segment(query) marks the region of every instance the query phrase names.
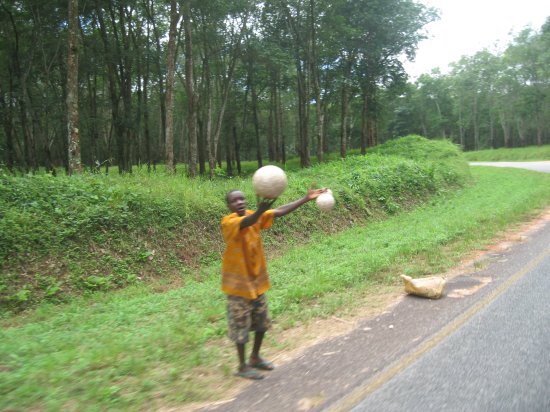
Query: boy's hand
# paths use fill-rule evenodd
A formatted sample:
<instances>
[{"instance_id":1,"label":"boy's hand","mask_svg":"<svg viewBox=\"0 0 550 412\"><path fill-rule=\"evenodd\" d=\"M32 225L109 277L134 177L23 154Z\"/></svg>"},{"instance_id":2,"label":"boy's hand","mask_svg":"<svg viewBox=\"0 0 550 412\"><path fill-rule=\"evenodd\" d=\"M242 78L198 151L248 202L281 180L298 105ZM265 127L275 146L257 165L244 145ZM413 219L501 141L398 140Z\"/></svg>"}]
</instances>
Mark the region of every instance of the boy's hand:
<instances>
[{"instance_id":1,"label":"boy's hand","mask_svg":"<svg viewBox=\"0 0 550 412\"><path fill-rule=\"evenodd\" d=\"M306 196L308 200L309 201L315 199L320 195L323 193L327 192L328 189L327 188L323 188L321 189L309 189Z\"/></svg>"},{"instance_id":2,"label":"boy's hand","mask_svg":"<svg viewBox=\"0 0 550 412\"><path fill-rule=\"evenodd\" d=\"M257 206L258 210L262 213L270 209L273 204L277 199L278 198L272 199L268 199L257 196Z\"/></svg>"}]
</instances>

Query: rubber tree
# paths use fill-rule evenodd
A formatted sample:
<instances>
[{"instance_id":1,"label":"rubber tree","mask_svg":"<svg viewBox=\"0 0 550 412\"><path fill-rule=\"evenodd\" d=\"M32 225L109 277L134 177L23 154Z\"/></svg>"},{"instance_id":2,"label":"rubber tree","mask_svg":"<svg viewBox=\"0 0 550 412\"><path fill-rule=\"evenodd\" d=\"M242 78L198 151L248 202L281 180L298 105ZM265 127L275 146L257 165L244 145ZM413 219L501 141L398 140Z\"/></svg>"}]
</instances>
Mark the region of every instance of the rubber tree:
<instances>
[{"instance_id":1,"label":"rubber tree","mask_svg":"<svg viewBox=\"0 0 550 412\"><path fill-rule=\"evenodd\" d=\"M79 94L78 81L79 28L78 19L78 0L68 0L68 24L69 28L68 39L67 66L67 128L68 150L68 173L71 174L75 173L80 174L82 170L80 147L79 120L78 98Z\"/></svg>"}]
</instances>

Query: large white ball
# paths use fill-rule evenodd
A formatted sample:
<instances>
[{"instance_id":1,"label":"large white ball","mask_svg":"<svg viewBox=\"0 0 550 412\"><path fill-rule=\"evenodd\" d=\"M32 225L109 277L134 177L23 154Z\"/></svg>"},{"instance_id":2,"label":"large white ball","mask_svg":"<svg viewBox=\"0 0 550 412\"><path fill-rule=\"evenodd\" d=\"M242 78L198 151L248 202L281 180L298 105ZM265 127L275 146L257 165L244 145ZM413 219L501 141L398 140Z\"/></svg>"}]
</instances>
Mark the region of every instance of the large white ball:
<instances>
[{"instance_id":1,"label":"large white ball","mask_svg":"<svg viewBox=\"0 0 550 412\"><path fill-rule=\"evenodd\" d=\"M333 209L333 208L335 204L335 200L332 194L332 190L331 192L330 190L324 193L323 193L316 198L316 203L320 210L327 212Z\"/></svg>"},{"instance_id":2,"label":"large white ball","mask_svg":"<svg viewBox=\"0 0 550 412\"><path fill-rule=\"evenodd\" d=\"M273 165L269 165L262 167L255 172L252 179L252 184L257 195L263 198L270 199L278 198L285 190L288 184L287 176L281 168Z\"/></svg>"}]
</instances>

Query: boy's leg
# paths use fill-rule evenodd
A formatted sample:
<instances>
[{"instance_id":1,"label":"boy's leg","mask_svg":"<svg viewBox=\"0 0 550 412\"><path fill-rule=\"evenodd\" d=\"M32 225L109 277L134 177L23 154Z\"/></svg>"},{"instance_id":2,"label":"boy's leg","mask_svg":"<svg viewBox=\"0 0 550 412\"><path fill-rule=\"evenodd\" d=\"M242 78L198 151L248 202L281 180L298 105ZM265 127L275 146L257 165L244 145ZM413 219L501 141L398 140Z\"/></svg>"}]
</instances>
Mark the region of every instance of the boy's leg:
<instances>
[{"instance_id":1,"label":"boy's leg","mask_svg":"<svg viewBox=\"0 0 550 412\"><path fill-rule=\"evenodd\" d=\"M251 360L255 360L259 359L259 354L263 340L265 333L265 331L259 331L255 333L255 336L254 343L251 355Z\"/></svg>"},{"instance_id":2,"label":"boy's leg","mask_svg":"<svg viewBox=\"0 0 550 412\"><path fill-rule=\"evenodd\" d=\"M263 370L274 370L274 365L270 362L261 358L260 351L263 340L266 330L270 328L271 324L271 321L268 315L267 299L264 294L253 301L252 316L252 329L256 331L253 347L249 362L249 365L255 368Z\"/></svg>"},{"instance_id":3,"label":"boy's leg","mask_svg":"<svg viewBox=\"0 0 550 412\"><path fill-rule=\"evenodd\" d=\"M228 296L228 313L229 335L230 339L235 342L237 349L239 361L239 367L236 375L249 379L261 379L264 377L245 363L245 345L248 340L248 334L251 324L251 306L249 300L243 298L232 296Z\"/></svg>"},{"instance_id":4,"label":"boy's leg","mask_svg":"<svg viewBox=\"0 0 550 412\"><path fill-rule=\"evenodd\" d=\"M255 335L254 346L250 357L249 364L251 367L259 369L264 370L270 371L274 369L274 365L269 361L261 358L260 354L260 350L261 346L265 333L264 331L258 331Z\"/></svg>"},{"instance_id":5,"label":"boy's leg","mask_svg":"<svg viewBox=\"0 0 550 412\"><path fill-rule=\"evenodd\" d=\"M245 366L246 366L245 357L245 344L237 343L236 345L238 354L239 362L239 371L244 370Z\"/></svg>"}]
</instances>

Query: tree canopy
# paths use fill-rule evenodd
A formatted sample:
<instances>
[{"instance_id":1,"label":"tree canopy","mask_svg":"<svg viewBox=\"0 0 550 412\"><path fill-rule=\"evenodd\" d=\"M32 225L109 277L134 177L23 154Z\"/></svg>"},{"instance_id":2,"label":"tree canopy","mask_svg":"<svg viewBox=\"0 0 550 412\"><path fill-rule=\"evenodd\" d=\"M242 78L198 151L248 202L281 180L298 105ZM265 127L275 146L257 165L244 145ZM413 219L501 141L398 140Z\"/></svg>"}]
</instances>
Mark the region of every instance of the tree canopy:
<instances>
[{"instance_id":1,"label":"tree canopy","mask_svg":"<svg viewBox=\"0 0 550 412\"><path fill-rule=\"evenodd\" d=\"M78 135L83 166L91 170L114 165L122 173L131 172L133 166L164 163L172 172L177 164L185 163L189 174L213 172L225 160L230 175L242 158L284 162L289 155L299 156L302 166L310 166L312 153L321 160L325 152L339 150L343 157L349 148L376 144L379 136L377 95L380 88L406 81L400 57L413 57L417 43L426 36L422 28L437 16L433 10L410 0L344 0L208 1L96 0L87 2L22 0L2 3L0 19L0 99L2 163L8 168L29 171L70 166L68 153L74 141L67 138L68 121L79 122ZM360 137L355 134L357 115L363 123ZM77 6L77 20L69 16L70 5ZM71 21L77 21L78 31L70 31ZM359 100L365 110L355 113ZM78 117L68 116L70 110L78 110ZM70 76L77 62L77 76Z\"/></svg>"},{"instance_id":2,"label":"tree canopy","mask_svg":"<svg viewBox=\"0 0 550 412\"><path fill-rule=\"evenodd\" d=\"M402 62L414 58L418 43L426 37L425 26L438 18L437 11L412 0L337 0L209 1L97 0L84 2L23 0L0 3L0 165L12 171L28 171L84 168L93 171L116 166L120 173L130 173L135 165L153 168L162 163L172 172L183 165L188 175L212 174L222 166L228 175L240 173L240 160L284 163L289 156L297 156L304 168L333 151L343 158L352 149L365 150L390 138L412 134L453 139L466 149L548 143L550 63L550 21L539 30L524 29L502 54L496 55L485 50L457 61L448 75L435 72L421 76L414 84L409 83Z\"/></svg>"},{"instance_id":3,"label":"tree canopy","mask_svg":"<svg viewBox=\"0 0 550 412\"><path fill-rule=\"evenodd\" d=\"M437 71L420 76L414 85L409 85L407 92L391 103L395 115L389 126L392 135L418 133L430 138L444 137L452 139L466 150L550 144L550 17L540 30L526 28L517 34L503 52L497 54L484 49L471 56L464 56L457 62L453 62L451 71L444 75Z\"/></svg>"}]
</instances>

